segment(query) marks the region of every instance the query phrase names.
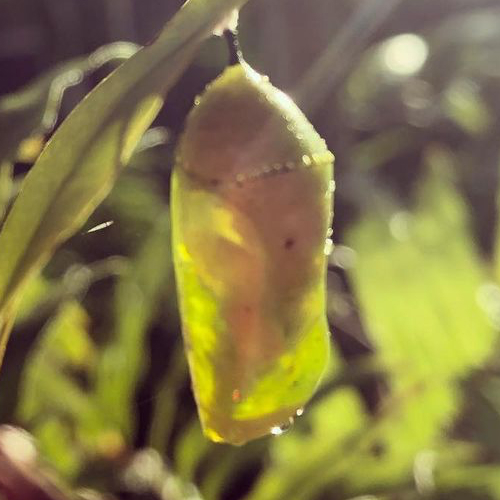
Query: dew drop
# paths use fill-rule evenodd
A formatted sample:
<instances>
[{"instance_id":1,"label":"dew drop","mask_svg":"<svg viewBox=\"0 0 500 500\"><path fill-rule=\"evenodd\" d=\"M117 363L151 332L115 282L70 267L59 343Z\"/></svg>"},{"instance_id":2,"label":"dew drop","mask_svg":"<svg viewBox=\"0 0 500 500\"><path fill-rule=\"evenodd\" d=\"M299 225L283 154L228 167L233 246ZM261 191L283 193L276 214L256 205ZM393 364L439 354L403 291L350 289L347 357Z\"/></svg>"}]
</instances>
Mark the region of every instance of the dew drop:
<instances>
[{"instance_id":1,"label":"dew drop","mask_svg":"<svg viewBox=\"0 0 500 500\"><path fill-rule=\"evenodd\" d=\"M328 237L325 241L324 251L324 255L327 256L328 256L332 253L333 249L333 243L331 239L329 238Z\"/></svg>"},{"instance_id":2,"label":"dew drop","mask_svg":"<svg viewBox=\"0 0 500 500\"><path fill-rule=\"evenodd\" d=\"M287 432L292 426L294 422L294 421L293 417L289 417L288 421L284 423L277 426L275 426L270 429L270 433L273 435L278 436L283 434Z\"/></svg>"},{"instance_id":3,"label":"dew drop","mask_svg":"<svg viewBox=\"0 0 500 500\"><path fill-rule=\"evenodd\" d=\"M90 233L94 232L99 231L108 227L115 223L114 222L113 220L108 220L110 221L107 221L97 225L86 231L86 233Z\"/></svg>"},{"instance_id":4,"label":"dew drop","mask_svg":"<svg viewBox=\"0 0 500 500\"><path fill-rule=\"evenodd\" d=\"M197 106L200 104L201 100L200 96L196 96L194 100L194 105Z\"/></svg>"},{"instance_id":5,"label":"dew drop","mask_svg":"<svg viewBox=\"0 0 500 500\"><path fill-rule=\"evenodd\" d=\"M305 166L311 166L312 162L310 157L307 155L303 155L302 157L302 161Z\"/></svg>"},{"instance_id":6,"label":"dew drop","mask_svg":"<svg viewBox=\"0 0 500 500\"><path fill-rule=\"evenodd\" d=\"M304 408L298 408L296 411L296 416L298 417L302 416L304 412Z\"/></svg>"}]
</instances>

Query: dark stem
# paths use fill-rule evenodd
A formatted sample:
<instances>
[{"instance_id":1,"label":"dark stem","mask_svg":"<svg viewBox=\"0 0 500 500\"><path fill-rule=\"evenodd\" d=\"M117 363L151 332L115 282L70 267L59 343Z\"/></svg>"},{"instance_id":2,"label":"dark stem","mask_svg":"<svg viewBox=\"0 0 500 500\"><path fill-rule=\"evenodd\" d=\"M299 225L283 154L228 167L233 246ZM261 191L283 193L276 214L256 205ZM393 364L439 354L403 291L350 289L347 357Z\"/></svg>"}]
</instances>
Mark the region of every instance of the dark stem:
<instances>
[{"instance_id":1,"label":"dark stem","mask_svg":"<svg viewBox=\"0 0 500 500\"><path fill-rule=\"evenodd\" d=\"M240 64L243 59L238 38L238 34L236 30L226 30L224 34L227 42L229 53L229 64L231 65Z\"/></svg>"}]
</instances>

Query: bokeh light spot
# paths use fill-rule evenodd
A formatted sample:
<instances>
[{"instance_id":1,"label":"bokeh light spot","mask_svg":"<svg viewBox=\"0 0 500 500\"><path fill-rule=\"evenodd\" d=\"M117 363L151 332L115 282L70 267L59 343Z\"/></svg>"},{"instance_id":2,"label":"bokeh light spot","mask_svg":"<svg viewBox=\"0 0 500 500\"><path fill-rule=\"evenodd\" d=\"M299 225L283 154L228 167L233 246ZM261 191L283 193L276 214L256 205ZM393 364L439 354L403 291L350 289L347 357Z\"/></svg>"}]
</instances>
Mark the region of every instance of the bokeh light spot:
<instances>
[{"instance_id":1,"label":"bokeh light spot","mask_svg":"<svg viewBox=\"0 0 500 500\"><path fill-rule=\"evenodd\" d=\"M428 56L429 50L427 43L423 38L414 34L408 33L392 37L383 44L380 49L381 60L389 72L401 76L407 76L416 74L422 68L426 61Z\"/></svg>"}]
</instances>

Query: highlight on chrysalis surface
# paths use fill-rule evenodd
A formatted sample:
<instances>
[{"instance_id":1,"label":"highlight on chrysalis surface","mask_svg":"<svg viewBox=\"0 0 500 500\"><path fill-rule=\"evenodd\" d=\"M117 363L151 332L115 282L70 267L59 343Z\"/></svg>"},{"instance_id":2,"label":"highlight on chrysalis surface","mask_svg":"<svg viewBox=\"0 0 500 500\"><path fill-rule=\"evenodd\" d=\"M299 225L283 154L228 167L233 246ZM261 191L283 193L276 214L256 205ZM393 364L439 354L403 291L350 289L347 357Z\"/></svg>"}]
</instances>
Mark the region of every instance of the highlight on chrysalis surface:
<instances>
[{"instance_id":1,"label":"highlight on chrysalis surface","mask_svg":"<svg viewBox=\"0 0 500 500\"><path fill-rule=\"evenodd\" d=\"M172 181L171 205L174 260L184 339L198 411L205 434L213 440L239 445L266 434L278 434L288 427L315 391L328 359L329 335L326 313L326 248L332 216L333 176L333 156L307 119L290 98L244 62L227 68L222 75L209 85L188 116L186 127L179 143Z\"/></svg>"}]
</instances>

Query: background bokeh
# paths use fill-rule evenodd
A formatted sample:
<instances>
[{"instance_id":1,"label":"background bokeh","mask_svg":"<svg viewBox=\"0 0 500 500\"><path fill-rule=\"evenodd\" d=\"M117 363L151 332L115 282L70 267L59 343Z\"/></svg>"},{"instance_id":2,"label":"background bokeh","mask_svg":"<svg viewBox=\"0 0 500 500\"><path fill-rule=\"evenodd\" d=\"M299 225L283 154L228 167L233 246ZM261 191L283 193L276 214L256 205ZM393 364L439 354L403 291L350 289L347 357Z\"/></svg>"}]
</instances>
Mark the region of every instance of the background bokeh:
<instances>
[{"instance_id":1,"label":"background bokeh","mask_svg":"<svg viewBox=\"0 0 500 500\"><path fill-rule=\"evenodd\" d=\"M182 348L170 253L169 180L175 145L194 98L227 65L228 50L223 39L211 38L167 98L165 106L110 195L77 235L64 244L25 294L0 373L0 423L19 425L34 436L43 465L71 495L89 498L265 500L500 499L500 377L497 340L500 323L500 251L497 234L500 109L500 6L496 0L251 0L240 14L240 43L246 60L294 98L336 155L335 247L329 259L328 312L332 328L332 362L321 388L287 435L262 439L239 448L209 443L201 434ZM183 2L168 0L0 0L0 161L0 201L0 223L46 139L71 110L113 67L152 39Z\"/></svg>"}]
</instances>

